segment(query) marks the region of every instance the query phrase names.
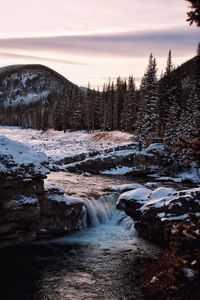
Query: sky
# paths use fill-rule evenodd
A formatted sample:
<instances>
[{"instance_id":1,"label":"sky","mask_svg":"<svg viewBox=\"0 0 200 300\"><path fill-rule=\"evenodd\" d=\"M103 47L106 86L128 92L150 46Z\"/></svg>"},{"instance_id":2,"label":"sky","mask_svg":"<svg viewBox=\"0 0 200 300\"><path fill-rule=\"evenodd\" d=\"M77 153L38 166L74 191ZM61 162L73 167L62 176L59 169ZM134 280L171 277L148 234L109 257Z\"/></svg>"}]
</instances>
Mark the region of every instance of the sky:
<instances>
[{"instance_id":1,"label":"sky","mask_svg":"<svg viewBox=\"0 0 200 300\"><path fill-rule=\"evenodd\" d=\"M168 51L172 50L173 63L176 66L191 58L196 54L196 50L200 37L200 29L194 25L190 26L186 21L189 2L182 0L149 0L143 1L131 0L14 0L0 0L0 67L15 64L44 64L60 73L73 82L84 87L89 81L92 87L102 87L104 81L108 81L109 77L114 80L119 76L126 77L133 75L138 85L145 71L150 52L156 57L158 66L158 75L165 68Z\"/></svg>"}]
</instances>

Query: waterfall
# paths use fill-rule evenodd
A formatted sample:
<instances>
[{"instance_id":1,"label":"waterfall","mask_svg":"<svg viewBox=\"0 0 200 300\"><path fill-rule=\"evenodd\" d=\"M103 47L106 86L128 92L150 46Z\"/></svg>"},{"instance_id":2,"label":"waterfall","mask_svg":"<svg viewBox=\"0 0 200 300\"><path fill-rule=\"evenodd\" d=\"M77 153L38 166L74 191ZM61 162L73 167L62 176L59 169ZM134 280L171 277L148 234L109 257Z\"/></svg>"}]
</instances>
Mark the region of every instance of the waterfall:
<instances>
[{"instance_id":1,"label":"waterfall","mask_svg":"<svg viewBox=\"0 0 200 300\"><path fill-rule=\"evenodd\" d=\"M133 220L129 217L122 211L118 211L115 206L117 197L114 193L110 195L103 195L97 200L93 198L84 198L84 203L86 210L82 220L82 226L83 228L90 227L94 227L98 226L102 224L107 224L109 223L113 225L118 225L128 230L133 230L134 226L133 224Z\"/></svg>"},{"instance_id":2,"label":"waterfall","mask_svg":"<svg viewBox=\"0 0 200 300\"><path fill-rule=\"evenodd\" d=\"M111 205L111 203L107 202L105 197L101 197L97 200L91 197L90 199L84 198L84 203L86 208L87 220L87 224L90 226L94 226L94 227L104 223L108 222L112 215L112 211L113 209ZM84 219L83 223L85 224L85 216Z\"/></svg>"},{"instance_id":3,"label":"waterfall","mask_svg":"<svg viewBox=\"0 0 200 300\"><path fill-rule=\"evenodd\" d=\"M83 199L84 203L84 214L82 218L81 229L83 230L72 232L65 236L51 240L51 243L55 244L64 245L68 244L73 245L89 245L98 246L99 250L100 248L121 249L130 249L136 240L136 236L134 228L132 219L129 217L122 211L116 209L117 194L107 194L101 196L97 199L90 197Z\"/></svg>"}]
</instances>

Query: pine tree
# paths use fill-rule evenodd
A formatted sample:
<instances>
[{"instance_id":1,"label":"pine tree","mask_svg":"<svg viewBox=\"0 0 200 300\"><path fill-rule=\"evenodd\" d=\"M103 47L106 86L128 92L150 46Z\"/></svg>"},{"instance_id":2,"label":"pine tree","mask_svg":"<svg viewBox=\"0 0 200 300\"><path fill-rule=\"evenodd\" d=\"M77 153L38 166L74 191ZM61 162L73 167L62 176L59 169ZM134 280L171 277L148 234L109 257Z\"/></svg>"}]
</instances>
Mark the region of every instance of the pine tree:
<instances>
[{"instance_id":1,"label":"pine tree","mask_svg":"<svg viewBox=\"0 0 200 300\"><path fill-rule=\"evenodd\" d=\"M63 116L64 106L63 97L59 96L61 95L55 95L56 99L55 104L53 110L53 126L55 130L63 130Z\"/></svg>"},{"instance_id":2,"label":"pine tree","mask_svg":"<svg viewBox=\"0 0 200 300\"><path fill-rule=\"evenodd\" d=\"M191 9L192 10L187 13L188 17L187 21L190 22L190 25L194 23L196 23L197 26L200 26L200 1L198 0L186 0L191 3L190 9L191 7Z\"/></svg>"},{"instance_id":3,"label":"pine tree","mask_svg":"<svg viewBox=\"0 0 200 300\"><path fill-rule=\"evenodd\" d=\"M179 107L177 103L175 101L171 106L169 110L168 121L167 119L166 129L164 135L164 147L166 155L167 158L170 159L177 140L178 135L179 117Z\"/></svg>"},{"instance_id":4,"label":"pine tree","mask_svg":"<svg viewBox=\"0 0 200 300\"><path fill-rule=\"evenodd\" d=\"M111 84L110 95L110 100L109 98L110 106L110 130L113 130L114 128L114 108L115 94L115 90L114 83L113 80Z\"/></svg>"},{"instance_id":5,"label":"pine tree","mask_svg":"<svg viewBox=\"0 0 200 300\"><path fill-rule=\"evenodd\" d=\"M74 103L73 107L73 111L71 111L71 121L70 128L73 130L79 130L83 129L84 126L83 121L83 95L77 86L76 87L72 92L70 102Z\"/></svg>"},{"instance_id":6,"label":"pine tree","mask_svg":"<svg viewBox=\"0 0 200 300\"><path fill-rule=\"evenodd\" d=\"M115 91L115 96L113 108L113 129L115 130L119 130L120 128L121 119L121 115L123 108L126 95L126 90L127 86L126 81L124 81L119 77L118 76Z\"/></svg>"},{"instance_id":7,"label":"pine tree","mask_svg":"<svg viewBox=\"0 0 200 300\"><path fill-rule=\"evenodd\" d=\"M171 73L174 69L174 67L172 61L172 55L171 50L170 48L168 55L166 68L164 76L165 75L170 75Z\"/></svg>"},{"instance_id":8,"label":"pine tree","mask_svg":"<svg viewBox=\"0 0 200 300\"><path fill-rule=\"evenodd\" d=\"M155 134L157 134L158 109L158 84L156 75L157 71L156 66L156 61L152 54L150 54L148 66L144 76L143 83L143 88L142 95L144 103L144 116L142 121L142 125L139 134L139 139L143 141L144 139L154 135Z\"/></svg>"},{"instance_id":9,"label":"pine tree","mask_svg":"<svg viewBox=\"0 0 200 300\"><path fill-rule=\"evenodd\" d=\"M145 102L145 92L146 78L147 77L143 76L141 81L140 86L138 97L137 114L136 122L136 126L137 134L140 134L142 130L143 120L145 112L146 103Z\"/></svg>"},{"instance_id":10,"label":"pine tree","mask_svg":"<svg viewBox=\"0 0 200 300\"><path fill-rule=\"evenodd\" d=\"M104 130L109 130L110 128L111 117L110 114L110 109L112 108L112 104L110 102L111 86L110 79L109 82L107 86L105 86L104 97L104 109L103 126L103 130L106 131Z\"/></svg>"},{"instance_id":11,"label":"pine tree","mask_svg":"<svg viewBox=\"0 0 200 300\"><path fill-rule=\"evenodd\" d=\"M105 99L106 86L104 82L103 87L103 88L102 92L99 92L99 97L97 98L99 98L98 102L99 100L98 107L98 120L100 129L104 130L103 129L104 125L104 113L105 107L104 109Z\"/></svg>"},{"instance_id":12,"label":"pine tree","mask_svg":"<svg viewBox=\"0 0 200 300\"><path fill-rule=\"evenodd\" d=\"M98 89L95 93L94 99L95 103L95 129L102 129L101 125L102 123L101 124L102 116L102 100L101 93L99 91L99 87Z\"/></svg>"},{"instance_id":13,"label":"pine tree","mask_svg":"<svg viewBox=\"0 0 200 300\"><path fill-rule=\"evenodd\" d=\"M121 116L121 129L126 130L124 131L130 132L134 131L136 125L137 109L137 96L135 82L132 76L130 78L129 76L128 87L126 94L126 97L125 97L123 110Z\"/></svg>"},{"instance_id":14,"label":"pine tree","mask_svg":"<svg viewBox=\"0 0 200 300\"><path fill-rule=\"evenodd\" d=\"M70 119L69 121L70 113L69 102L72 102L68 100L71 100L72 97L69 97L69 99L66 95L65 98L63 100L63 104L62 119L62 128L64 131L65 133L68 127L69 129L70 125Z\"/></svg>"},{"instance_id":15,"label":"pine tree","mask_svg":"<svg viewBox=\"0 0 200 300\"><path fill-rule=\"evenodd\" d=\"M198 131L200 128L200 95L197 91L196 85L193 85L193 87L190 94L187 102L186 109L182 110L179 127L179 131L178 132L179 136L185 139L192 139L193 137L198 135Z\"/></svg>"},{"instance_id":16,"label":"pine tree","mask_svg":"<svg viewBox=\"0 0 200 300\"><path fill-rule=\"evenodd\" d=\"M167 119L168 117L169 109L170 107L173 103L174 94L173 87L176 82L174 82L173 77L171 74L174 69L174 67L172 61L172 57L171 50L169 50L166 67L164 74L159 83L159 102L158 106L159 114L159 135L162 137L164 133Z\"/></svg>"},{"instance_id":17,"label":"pine tree","mask_svg":"<svg viewBox=\"0 0 200 300\"><path fill-rule=\"evenodd\" d=\"M85 123L85 127L89 134L90 133L94 131L95 121L95 100L94 102L95 95L95 91L90 89L90 82L88 85L87 93L84 100L84 106L85 110L84 115Z\"/></svg>"}]
</instances>

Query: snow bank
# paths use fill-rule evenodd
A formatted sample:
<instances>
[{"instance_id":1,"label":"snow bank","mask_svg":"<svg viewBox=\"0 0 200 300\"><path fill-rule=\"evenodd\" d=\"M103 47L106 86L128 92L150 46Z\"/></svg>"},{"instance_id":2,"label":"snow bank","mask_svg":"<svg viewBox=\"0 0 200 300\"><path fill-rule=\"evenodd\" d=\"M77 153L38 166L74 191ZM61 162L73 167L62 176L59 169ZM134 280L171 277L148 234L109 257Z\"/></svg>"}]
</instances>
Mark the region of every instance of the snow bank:
<instances>
[{"instance_id":1,"label":"snow bank","mask_svg":"<svg viewBox=\"0 0 200 300\"><path fill-rule=\"evenodd\" d=\"M4 136L0 136L0 173L10 173L17 172L21 168L31 167L33 173L38 174L46 174L50 172L47 168L48 160L47 156L43 153L30 150L28 147L21 143L10 139Z\"/></svg>"},{"instance_id":2,"label":"snow bank","mask_svg":"<svg viewBox=\"0 0 200 300\"><path fill-rule=\"evenodd\" d=\"M50 129L44 132L36 130L30 129L22 129L15 127L6 127L0 126L0 135L3 135L16 141L26 144L28 148L34 150L38 151L43 152L49 157L51 161L55 162L67 157L72 157L83 153L87 153L95 151L100 151L120 145L132 144L134 136L132 134L116 131L104 133L107 136L106 139L102 139L98 140L96 137L101 133L99 132L95 132L92 134L88 134L86 131L66 132L57 131Z\"/></svg>"}]
</instances>

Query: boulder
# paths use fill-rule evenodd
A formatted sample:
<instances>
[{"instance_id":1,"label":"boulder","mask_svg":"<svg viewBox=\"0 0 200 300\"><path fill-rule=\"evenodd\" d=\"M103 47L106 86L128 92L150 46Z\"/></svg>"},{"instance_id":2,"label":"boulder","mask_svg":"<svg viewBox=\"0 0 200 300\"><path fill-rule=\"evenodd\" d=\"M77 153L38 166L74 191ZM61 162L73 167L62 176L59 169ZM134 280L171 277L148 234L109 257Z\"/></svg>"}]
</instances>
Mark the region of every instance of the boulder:
<instances>
[{"instance_id":1,"label":"boulder","mask_svg":"<svg viewBox=\"0 0 200 300\"><path fill-rule=\"evenodd\" d=\"M149 189L144 187L140 187L130 191L128 191L120 195L117 201L117 209L122 210L124 210L128 216L132 217L135 221L136 220L140 219L142 214L141 209L141 208L143 205L147 200L152 191L152 190Z\"/></svg>"},{"instance_id":2,"label":"boulder","mask_svg":"<svg viewBox=\"0 0 200 300\"><path fill-rule=\"evenodd\" d=\"M81 223L83 215L85 212L84 201L80 198L66 195L62 187L57 186L53 184L50 186L46 187L45 192L42 196L39 196L40 210L40 217L38 221L38 228L37 230L38 238L45 238L63 234L69 232L73 230L77 230L81 228Z\"/></svg>"},{"instance_id":3,"label":"boulder","mask_svg":"<svg viewBox=\"0 0 200 300\"><path fill-rule=\"evenodd\" d=\"M165 231L166 226L170 224L176 223L181 221L190 222L190 216L200 217L199 210L200 212L200 188L195 188L186 190L178 191L171 188L161 187L153 191L146 188L140 188L121 194L117 202L117 208L125 211L135 222L135 227L136 229L142 237L156 243L163 244L168 244L168 237Z\"/></svg>"},{"instance_id":4,"label":"boulder","mask_svg":"<svg viewBox=\"0 0 200 300\"><path fill-rule=\"evenodd\" d=\"M0 248L21 245L34 241L39 238L49 237L75 230L80 229L81 223L81 219L85 211L83 202L78 198L67 196L62 188L52 185L44 187L44 179L49 171L47 157L41 153L32 151L22 144L4 137L0 137L0 227Z\"/></svg>"}]
</instances>

